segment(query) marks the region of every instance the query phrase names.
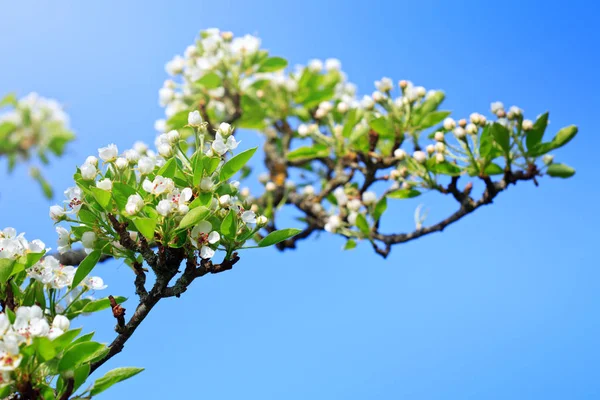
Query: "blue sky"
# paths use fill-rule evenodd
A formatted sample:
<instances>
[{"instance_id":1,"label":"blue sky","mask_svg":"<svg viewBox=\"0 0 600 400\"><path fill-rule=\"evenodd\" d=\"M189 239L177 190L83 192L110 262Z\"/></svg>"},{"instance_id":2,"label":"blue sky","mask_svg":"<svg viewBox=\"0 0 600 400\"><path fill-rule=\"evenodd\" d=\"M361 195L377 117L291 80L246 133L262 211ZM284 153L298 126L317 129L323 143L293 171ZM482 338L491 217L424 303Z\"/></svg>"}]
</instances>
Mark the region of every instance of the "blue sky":
<instances>
[{"instance_id":1,"label":"blue sky","mask_svg":"<svg viewBox=\"0 0 600 400\"><path fill-rule=\"evenodd\" d=\"M138 139L153 141L153 121L163 114L157 103L157 91L165 78L164 63L191 43L199 30L214 26L240 34L258 34L272 54L284 56L294 65L315 58L338 57L361 92L371 93L373 80L388 76L447 91L446 107L465 117L472 111L487 112L491 100L520 105L530 117L550 109L551 131L572 123L580 127L579 137L555 155L579 171L571 181L543 179L539 188L527 184L515 186L489 206L440 233L396 248L385 262L364 245L352 252L341 252L342 240L328 235L302 243L296 252L248 251L233 271L199 280L182 298L165 301L144 323L122 353L107 366L146 366L146 372L99 397L105 399L217 398L222 399L482 399L591 399L600 397L600 384L595 366L600 362L599 338L600 272L596 253L598 218L597 154L600 143L596 118L599 103L597 6L589 2L378 1L246 1L96 2L24 0L0 4L0 93L36 91L65 103L79 138L66 157L54 163L47 173L58 191L69 186L74 167L101 146L114 142L124 149ZM22 167L12 177L1 176L0 222L53 244L55 236L44 201ZM130 270L116 261L97 268L110 286L106 294L134 295ZM97 331L97 337L107 342L112 339L113 316L107 313L77 322ZM409 222L415 204L400 204L389 217L392 221ZM441 216L449 206L433 197L423 199L432 216ZM249 134L247 144L258 140Z\"/></svg>"}]
</instances>

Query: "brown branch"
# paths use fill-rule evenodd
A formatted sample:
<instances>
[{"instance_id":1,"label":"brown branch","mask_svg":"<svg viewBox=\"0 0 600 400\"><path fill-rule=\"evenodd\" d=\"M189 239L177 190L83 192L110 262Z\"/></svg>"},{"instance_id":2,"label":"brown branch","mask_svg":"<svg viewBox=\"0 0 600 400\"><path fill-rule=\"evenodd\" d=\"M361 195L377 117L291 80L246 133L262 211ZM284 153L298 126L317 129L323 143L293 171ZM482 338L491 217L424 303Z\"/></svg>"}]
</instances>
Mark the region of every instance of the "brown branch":
<instances>
[{"instance_id":1,"label":"brown branch","mask_svg":"<svg viewBox=\"0 0 600 400\"><path fill-rule=\"evenodd\" d=\"M108 297L113 314L117 321L117 325L115 329L118 332L122 332L125 328L125 311L127 310L117 303L115 299L111 294Z\"/></svg>"}]
</instances>

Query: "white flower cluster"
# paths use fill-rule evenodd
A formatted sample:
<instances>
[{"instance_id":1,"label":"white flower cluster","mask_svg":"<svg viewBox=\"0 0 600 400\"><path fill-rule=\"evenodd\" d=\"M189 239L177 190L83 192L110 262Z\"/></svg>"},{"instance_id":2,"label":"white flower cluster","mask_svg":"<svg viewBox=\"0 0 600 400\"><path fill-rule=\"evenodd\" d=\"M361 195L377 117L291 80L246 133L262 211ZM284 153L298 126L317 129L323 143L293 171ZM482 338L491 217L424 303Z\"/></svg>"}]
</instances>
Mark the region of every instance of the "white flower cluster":
<instances>
[{"instance_id":1,"label":"white flower cluster","mask_svg":"<svg viewBox=\"0 0 600 400\"><path fill-rule=\"evenodd\" d=\"M36 239L30 242L26 240L23 233L18 234L14 228L8 227L0 231L0 259L10 259L15 260L30 253L42 253L46 251L45 244L41 241Z\"/></svg>"},{"instance_id":2,"label":"white flower cluster","mask_svg":"<svg viewBox=\"0 0 600 400\"><path fill-rule=\"evenodd\" d=\"M340 228L344 226L344 216L350 226L355 226L359 214L367 215L366 214L369 208L377 203L378 197L376 193L372 191L366 191L361 195L349 195L344 187L339 187L332 191L338 205L337 213L335 207L331 210L324 227L326 231L334 233Z\"/></svg>"},{"instance_id":3,"label":"white flower cluster","mask_svg":"<svg viewBox=\"0 0 600 400\"><path fill-rule=\"evenodd\" d=\"M0 125L6 123L14 125L12 132L4 140L0 147L5 147L9 149L16 147L21 151L26 151L32 147L36 146L41 149L45 149L53 140L55 137L60 136L68 141L73 138L72 134L68 133L69 126L69 120L68 116L64 111L61 105L55 100L42 97L33 92L13 103L14 107L0 114ZM57 148L53 150L59 152Z\"/></svg>"},{"instance_id":4,"label":"white flower cluster","mask_svg":"<svg viewBox=\"0 0 600 400\"><path fill-rule=\"evenodd\" d=\"M39 306L35 305L30 307L24 306L18 307L15 312L16 316L12 325L6 313L0 313L0 384L10 383L13 379L12 372L19 367L23 358L20 349L24 346L30 344L35 337L47 337L51 340L61 335L69 329L70 325L69 319L62 315L56 315L50 325L42 310Z\"/></svg>"}]
</instances>

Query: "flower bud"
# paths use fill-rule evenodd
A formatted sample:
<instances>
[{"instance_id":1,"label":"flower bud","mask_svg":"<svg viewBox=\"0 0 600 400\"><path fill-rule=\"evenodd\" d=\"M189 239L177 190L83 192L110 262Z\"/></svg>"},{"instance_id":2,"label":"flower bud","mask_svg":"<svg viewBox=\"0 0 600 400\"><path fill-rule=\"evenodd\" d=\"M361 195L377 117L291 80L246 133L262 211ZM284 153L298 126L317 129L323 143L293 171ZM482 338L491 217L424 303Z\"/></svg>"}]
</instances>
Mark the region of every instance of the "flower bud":
<instances>
[{"instance_id":1,"label":"flower bud","mask_svg":"<svg viewBox=\"0 0 600 400\"><path fill-rule=\"evenodd\" d=\"M111 191L112 189L112 182L110 179L106 178L96 182L96 187L98 187L100 189L107 191Z\"/></svg>"},{"instance_id":2,"label":"flower bud","mask_svg":"<svg viewBox=\"0 0 600 400\"><path fill-rule=\"evenodd\" d=\"M348 209L349 210L354 211L358 211L362 205L361 201L358 199L352 199L347 202L346 206Z\"/></svg>"},{"instance_id":3,"label":"flower bud","mask_svg":"<svg viewBox=\"0 0 600 400\"><path fill-rule=\"evenodd\" d=\"M149 174L153 171L155 166L155 162L152 158L148 157L142 157L138 162L138 170L139 170L141 174L145 175Z\"/></svg>"},{"instance_id":4,"label":"flower bud","mask_svg":"<svg viewBox=\"0 0 600 400\"><path fill-rule=\"evenodd\" d=\"M466 132L469 134L473 134L471 135L477 134L478 130L477 126L475 124L471 123L466 126Z\"/></svg>"},{"instance_id":5,"label":"flower bud","mask_svg":"<svg viewBox=\"0 0 600 400\"><path fill-rule=\"evenodd\" d=\"M70 329L70 322L68 318L60 314L55 316L52 323L52 327L56 329L58 329L64 332Z\"/></svg>"},{"instance_id":6,"label":"flower bud","mask_svg":"<svg viewBox=\"0 0 600 400\"><path fill-rule=\"evenodd\" d=\"M222 207L228 207L231 203L231 196L227 194L226 194L219 197L219 205Z\"/></svg>"},{"instance_id":7,"label":"flower bud","mask_svg":"<svg viewBox=\"0 0 600 400\"><path fill-rule=\"evenodd\" d=\"M542 157L542 160L545 165L549 165L553 163L554 157L554 155L547 154Z\"/></svg>"},{"instance_id":8,"label":"flower bud","mask_svg":"<svg viewBox=\"0 0 600 400\"><path fill-rule=\"evenodd\" d=\"M129 164L128 160L127 159L123 157L118 157L115 162L115 166L120 170L124 170Z\"/></svg>"},{"instance_id":9,"label":"flower bud","mask_svg":"<svg viewBox=\"0 0 600 400\"><path fill-rule=\"evenodd\" d=\"M223 122L219 125L218 132L224 137L228 137L232 132L232 128L230 124L225 122Z\"/></svg>"},{"instance_id":10,"label":"flower bud","mask_svg":"<svg viewBox=\"0 0 600 400\"><path fill-rule=\"evenodd\" d=\"M363 193L362 197L362 201L366 206L373 204L377 201L377 196L375 192L369 191L367 191Z\"/></svg>"},{"instance_id":11,"label":"flower bud","mask_svg":"<svg viewBox=\"0 0 600 400\"><path fill-rule=\"evenodd\" d=\"M128 214L130 215L134 215L136 214L143 208L144 204L143 198L139 195L138 194L134 194L134 195L129 196L125 209Z\"/></svg>"},{"instance_id":12,"label":"flower bud","mask_svg":"<svg viewBox=\"0 0 600 400\"><path fill-rule=\"evenodd\" d=\"M269 192L275 191L276 189L276 184L270 181L265 184L265 189Z\"/></svg>"},{"instance_id":13,"label":"flower bud","mask_svg":"<svg viewBox=\"0 0 600 400\"><path fill-rule=\"evenodd\" d=\"M398 160L402 160L406 157L407 153L402 149L396 149L394 152L394 157L398 159Z\"/></svg>"},{"instance_id":14,"label":"flower bud","mask_svg":"<svg viewBox=\"0 0 600 400\"><path fill-rule=\"evenodd\" d=\"M118 150L117 146L113 144L110 144L106 147L101 148L97 151L99 152L99 156L103 161L107 162L111 162L116 160L118 154Z\"/></svg>"},{"instance_id":15,"label":"flower bud","mask_svg":"<svg viewBox=\"0 0 600 400\"><path fill-rule=\"evenodd\" d=\"M391 170L389 174L389 179L396 180L400 178L401 176L400 171L396 169L392 170Z\"/></svg>"},{"instance_id":16,"label":"flower bud","mask_svg":"<svg viewBox=\"0 0 600 400\"><path fill-rule=\"evenodd\" d=\"M64 208L58 205L54 205L52 206L51 206L49 211L49 215L52 220L56 222L60 221L65 218L65 213Z\"/></svg>"},{"instance_id":17,"label":"flower bud","mask_svg":"<svg viewBox=\"0 0 600 400\"><path fill-rule=\"evenodd\" d=\"M456 127L453 132L457 139L464 139L466 136L466 130L461 127Z\"/></svg>"},{"instance_id":18,"label":"flower bud","mask_svg":"<svg viewBox=\"0 0 600 400\"><path fill-rule=\"evenodd\" d=\"M325 69L328 71L339 71L341 68L341 64L340 60L334 58L330 58L325 60Z\"/></svg>"},{"instance_id":19,"label":"flower bud","mask_svg":"<svg viewBox=\"0 0 600 400\"><path fill-rule=\"evenodd\" d=\"M371 96L372 98L375 102L379 102L383 101L384 97L384 96L381 92L377 91L374 91Z\"/></svg>"},{"instance_id":20,"label":"flower bud","mask_svg":"<svg viewBox=\"0 0 600 400\"><path fill-rule=\"evenodd\" d=\"M444 118L443 125L444 129L449 130L447 131L454 129L456 126L456 122L451 118L446 118L445 120Z\"/></svg>"},{"instance_id":21,"label":"flower bud","mask_svg":"<svg viewBox=\"0 0 600 400\"><path fill-rule=\"evenodd\" d=\"M313 72L321 72L323 68L323 63L322 61L317 59L314 59L310 61L308 65L308 69Z\"/></svg>"},{"instance_id":22,"label":"flower bud","mask_svg":"<svg viewBox=\"0 0 600 400\"><path fill-rule=\"evenodd\" d=\"M167 133L167 136L169 143L173 144L177 142L179 140L180 136L177 130L172 130Z\"/></svg>"},{"instance_id":23,"label":"flower bud","mask_svg":"<svg viewBox=\"0 0 600 400\"><path fill-rule=\"evenodd\" d=\"M311 185L306 185L303 189L302 193L305 195L310 196L314 195L315 191L314 187Z\"/></svg>"},{"instance_id":24,"label":"flower bud","mask_svg":"<svg viewBox=\"0 0 600 400\"><path fill-rule=\"evenodd\" d=\"M440 153L437 153L435 157L437 163L440 163L445 161L445 159L444 154Z\"/></svg>"},{"instance_id":25,"label":"flower bud","mask_svg":"<svg viewBox=\"0 0 600 400\"><path fill-rule=\"evenodd\" d=\"M133 146L133 148L137 153L141 155L145 154L148 149L148 147L145 143L140 141L136 141Z\"/></svg>"},{"instance_id":26,"label":"flower bud","mask_svg":"<svg viewBox=\"0 0 600 400\"><path fill-rule=\"evenodd\" d=\"M202 118L199 111L195 109L195 111L189 113L188 116L188 124L194 126L198 126L202 124L203 122Z\"/></svg>"},{"instance_id":27,"label":"flower bud","mask_svg":"<svg viewBox=\"0 0 600 400\"><path fill-rule=\"evenodd\" d=\"M96 240L96 234L92 231L87 231L82 234L81 241L82 245L86 248L90 249L94 247L94 244Z\"/></svg>"},{"instance_id":28,"label":"flower bud","mask_svg":"<svg viewBox=\"0 0 600 400\"><path fill-rule=\"evenodd\" d=\"M94 165L85 163L80 168L81 175L84 180L94 180L97 173L97 169Z\"/></svg>"},{"instance_id":29,"label":"flower bud","mask_svg":"<svg viewBox=\"0 0 600 400\"><path fill-rule=\"evenodd\" d=\"M532 129L533 129L534 123L533 125L533 121L526 119L522 121L522 128L524 131L528 131Z\"/></svg>"},{"instance_id":30,"label":"flower bud","mask_svg":"<svg viewBox=\"0 0 600 400\"><path fill-rule=\"evenodd\" d=\"M361 101L361 105L364 109L369 110L373 109L375 105L374 99L369 96L365 95Z\"/></svg>"},{"instance_id":31,"label":"flower bud","mask_svg":"<svg viewBox=\"0 0 600 400\"><path fill-rule=\"evenodd\" d=\"M427 155L422 151L415 151L413 154L413 158L419 163L425 163L427 159Z\"/></svg>"},{"instance_id":32,"label":"flower bud","mask_svg":"<svg viewBox=\"0 0 600 400\"><path fill-rule=\"evenodd\" d=\"M439 142L435 144L435 148L436 152L441 153L443 153L445 150L445 144L443 142Z\"/></svg>"},{"instance_id":33,"label":"flower bud","mask_svg":"<svg viewBox=\"0 0 600 400\"><path fill-rule=\"evenodd\" d=\"M210 177L203 177L200 183L200 189L203 191L209 191L213 188L214 184L214 183Z\"/></svg>"},{"instance_id":34,"label":"flower bud","mask_svg":"<svg viewBox=\"0 0 600 400\"><path fill-rule=\"evenodd\" d=\"M443 142L444 140L444 133L440 131L439 131L435 133L434 138L435 140L439 142Z\"/></svg>"},{"instance_id":35,"label":"flower bud","mask_svg":"<svg viewBox=\"0 0 600 400\"><path fill-rule=\"evenodd\" d=\"M270 177L268 173L263 173L258 176L258 181L263 184L265 184L269 181Z\"/></svg>"},{"instance_id":36,"label":"flower bud","mask_svg":"<svg viewBox=\"0 0 600 400\"><path fill-rule=\"evenodd\" d=\"M267 224L268 220L266 216L262 215L261 215L256 218L256 224L259 226L264 226Z\"/></svg>"},{"instance_id":37,"label":"flower bud","mask_svg":"<svg viewBox=\"0 0 600 400\"><path fill-rule=\"evenodd\" d=\"M337 105L337 111L341 113L345 113L348 111L349 107L347 103L345 102L339 102Z\"/></svg>"},{"instance_id":38,"label":"flower bud","mask_svg":"<svg viewBox=\"0 0 600 400\"><path fill-rule=\"evenodd\" d=\"M98 164L98 159L94 156L88 156L85 161L85 164L89 164L95 166L99 165Z\"/></svg>"},{"instance_id":39,"label":"flower bud","mask_svg":"<svg viewBox=\"0 0 600 400\"><path fill-rule=\"evenodd\" d=\"M140 153L136 152L138 151L132 150L131 149L126 151L125 150L124 156L125 154L125 157L130 164L134 164L138 161L140 157Z\"/></svg>"},{"instance_id":40,"label":"flower bud","mask_svg":"<svg viewBox=\"0 0 600 400\"><path fill-rule=\"evenodd\" d=\"M430 155L434 153L435 151L435 146L431 144L426 146L426 152Z\"/></svg>"},{"instance_id":41,"label":"flower bud","mask_svg":"<svg viewBox=\"0 0 600 400\"><path fill-rule=\"evenodd\" d=\"M166 143L162 143L158 145L157 149L159 154L164 157L168 157L172 155L172 149L170 145Z\"/></svg>"},{"instance_id":42,"label":"flower bud","mask_svg":"<svg viewBox=\"0 0 600 400\"><path fill-rule=\"evenodd\" d=\"M491 112L494 114L498 115L499 112L504 112L504 107L503 103L498 101L499 102L495 102L491 103Z\"/></svg>"},{"instance_id":43,"label":"flower bud","mask_svg":"<svg viewBox=\"0 0 600 400\"><path fill-rule=\"evenodd\" d=\"M297 131L300 136L303 137L307 136L309 134L309 130L308 126L304 124L300 124L298 127Z\"/></svg>"}]
</instances>

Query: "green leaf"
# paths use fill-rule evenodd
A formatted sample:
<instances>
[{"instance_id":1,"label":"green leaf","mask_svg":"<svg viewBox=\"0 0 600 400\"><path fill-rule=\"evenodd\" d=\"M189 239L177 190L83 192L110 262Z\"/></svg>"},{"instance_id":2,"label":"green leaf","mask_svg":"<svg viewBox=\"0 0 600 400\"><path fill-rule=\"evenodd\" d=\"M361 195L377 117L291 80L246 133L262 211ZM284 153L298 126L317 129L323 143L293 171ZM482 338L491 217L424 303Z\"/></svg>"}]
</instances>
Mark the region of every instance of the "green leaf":
<instances>
[{"instance_id":1,"label":"green leaf","mask_svg":"<svg viewBox=\"0 0 600 400\"><path fill-rule=\"evenodd\" d=\"M278 57L270 57L263 61L260 65L257 72L274 72L282 69L286 67L289 63L284 58Z\"/></svg>"},{"instance_id":2,"label":"green leaf","mask_svg":"<svg viewBox=\"0 0 600 400\"><path fill-rule=\"evenodd\" d=\"M176 158L171 158L159 169L156 175L158 176L159 175L167 178L171 178L172 179L175 175L177 168L177 162Z\"/></svg>"},{"instance_id":3,"label":"green leaf","mask_svg":"<svg viewBox=\"0 0 600 400\"><path fill-rule=\"evenodd\" d=\"M136 190L130 186L119 182L113 182L113 186L112 191L113 197L120 211L124 211L128 200L129 196L137 194ZM92 219L91 223L95 223L96 218L92 213ZM81 217L81 209L79 216Z\"/></svg>"},{"instance_id":4,"label":"green leaf","mask_svg":"<svg viewBox=\"0 0 600 400\"><path fill-rule=\"evenodd\" d=\"M221 169L220 174L220 180L225 181L231 178L236 173L245 166L257 150L257 146L253 148L249 149L242 152L233 157L224 164Z\"/></svg>"},{"instance_id":5,"label":"green leaf","mask_svg":"<svg viewBox=\"0 0 600 400\"><path fill-rule=\"evenodd\" d=\"M206 219L206 217L210 214L210 210L205 207L200 206L190 210L182 219L177 229L186 229L195 225L199 222Z\"/></svg>"},{"instance_id":6,"label":"green leaf","mask_svg":"<svg viewBox=\"0 0 600 400\"><path fill-rule=\"evenodd\" d=\"M90 391L90 395L93 396L97 395L101 393L115 384L125 380L132 377L136 375L144 370L143 368L127 367L121 367L112 370L108 372L102 377L96 380L93 385Z\"/></svg>"},{"instance_id":7,"label":"green leaf","mask_svg":"<svg viewBox=\"0 0 600 400\"><path fill-rule=\"evenodd\" d=\"M10 122L2 122L4 123L0 123L0 140L5 141L9 134L13 132L17 129L16 125ZM7 143L0 143L0 148L1 148Z\"/></svg>"},{"instance_id":8,"label":"green leaf","mask_svg":"<svg viewBox=\"0 0 600 400\"><path fill-rule=\"evenodd\" d=\"M66 332L54 339L53 343L57 351L60 352L69 346L77 336L78 336L82 329L78 327L77 329L73 329Z\"/></svg>"},{"instance_id":9,"label":"green leaf","mask_svg":"<svg viewBox=\"0 0 600 400\"><path fill-rule=\"evenodd\" d=\"M273 245L279 243L288 239L296 235L302 231L300 229L292 228L286 228L288 229L283 229L272 232L268 234L268 235L258 242L258 247L265 247Z\"/></svg>"},{"instance_id":10,"label":"green leaf","mask_svg":"<svg viewBox=\"0 0 600 400\"><path fill-rule=\"evenodd\" d=\"M449 111L436 111L428 114L420 121L419 126L422 129L426 129L438 124L452 113Z\"/></svg>"},{"instance_id":11,"label":"green leaf","mask_svg":"<svg viewBox=\"0 0 600 400\"><path fill-rule=\"evenodd\" d=\"M313 146L308 146L300 147L288 153L287 156L288 160L293 161L305 159L309 159L320 158L329 156L330 150L328 146L323 144L316 144Z\"/></svg>"},{"instance_id":12,"label":"green leaf","mask_svg":"<svg viewBox=\"0 0 600 400\"><path fill-rule=\"evenodd\" d=\"M187 125L188 121L189 110L184 110L177 113L167 120L167 130L180 129Z\"/></svg>"},{"instance_id":13,"label":"green leaf","mask_svg":"<svg viewBox=\"0 0 600 400\"><path fill-rule=\"evenodd\" d=\"M489 163L485 168L484 173L489 176L503 174L504 172L503 168L497 164L493 163Z\"/></svg>"},{"instance_id":14,"label":"green leaf","mask_svg":"<svg viewBox=\"0 0 600 400\"><path fill-rule=\"evenodd\" d=\"M576 171L572 168L564 164L554 163L548 166L547 173L550 177L568 178L574 175Z\"/></svg>"},{"instance_id":15,"label":"green leaf","mask_svg":"<svg viewBox=\"0 0 600 400\"><path fill-rule=\"evenodd\" d=\"M236 216L234 211L230 210L221 223L220 230L223 235L230 238L234 238L237 232Z\"/></svg>"},{"instance_id":16,"label":"green leaf","mask_svg":"<svg viewBox=\"0 0 600 400\"><path fill-rule=\"evenodd\" d=\"M220 76L216 73L214 72L209 72L203 76L195 82L198 85L202 86L207 89L214 89L219 87L222 86L222 80Z\"/></svg>"},{"instance_id":17,"label":"green leaf","mask_svg":"<svg viewBox=\"0 0 600 400\"><path fill-rule=\"evenodd\" d=\"M34 344L36 351L38 355L44 362L50 360L56 356L57 352L54 344L51 340L46 337L35 337L34 340Z\"/></svg>"},{"instance_id":18,"label":"green leaf","mask_svg":"<svg viewBox=\"0 0 600 400\"><path fill-rule=\"evenodd\" d=\"M578 131L576 126L572 125L561 129L557 134L552 140L551 142L541 143L539 144L529 151L529 155L536 157L547 153L563 146L573 139L576 135Z\"/></svg>"},{"instance_id":19,"label":"green leaf","mask_svg":"<svg viewBox=\"0 0 600 400\"><path fill-rule=\"evenodd\" d=\"M309 95L304 98L301 102L303 106L309 109L316 106L321 102L330 100L334 95L335 91L334 88L326 88L322 90L315 90L311 91Z\"/></svg>"},{"instance_id":20,"label":"green leaf","mask_svg":"<svg viewBox=\"0 0 600 400\"><path fill-rule=\"evenodd\" d=\"M386 211L387 207L387 199L388 198L384 197L377 202L373 211L373 218L375 221L379 220L384 212Z\"/></svg>"},{"instance_id":21,"label":"green leaf","mask_svg":"<svg viewBox=\"0 0 600 400\"><path fill-rule=\"evenodd\" d=\"M395 199L406 199L416 197L418 196L422 193L418 191L413 189L398 189L388 194L387 197Z\"/></svg>"},{"instance_id":22,"label":"green leaf","mask_svg":"<svg viewBox=\"0 0 600 400\"><path fill-rule=\"evenodd\" d=\"M149 240L153 240L157 222L155 219L149 218L134 218L133 221L135 226L141 234Z\"/></svg>"},{"instance_id":23,"label":"green leaf","mask_svg":"<svg viewBox=\"0 0 600 400\"><path fill-rule=\"evenodd\" d=\"M73 376L74 381L73 392L74 392L85 382L88 377L90 373L91 368L90 364L83 364L75 369Z\"/></svg>"},{"instance_id":24,"label":"green leaf","mask_svg":"<svg viewBox=\"0 0 600 400\"><path fill-rule=\"evenodd\" d=\"M193 185L197 187L200 183L202 179L204 170L204 161L203 163L204 156L202 152L198 151L193 158Z\"/></svg>"},{"instance_id":25,"label":"green leaf","mask_svg":"<svg viewBox=\"0 0 600 400\"><path fill-rule=\"evenodd\" d=\"M107 298L103 298L101 299L93 300L86 304L84 306L81 310L82 313L90 313L99 311L110 308L110 300ZM121 304L125 302L127 298L120 296L114 298L117 304Z\"/></svg>"},{"instance_id":26,"label":"green leaf","mask_svg":"<svg viewBox=\"0 0 600 400\"><path fill-rule=\"evenodd\" d=\"M452 176L459 176L462 171L460 167L452 163L446 161L439 163L436 162L434 158L431 158L432 162L428 169L432 172L436 174L440 174Z\"/></svg>"},{"instance_id":27,"label":"green leaf","mask_svg":"<svg viewBox=\"0 0 600 400\"><path fill-rule=\"evenodd\" d=\"M359 121L359 112L357 108L352 108L347 114L346 121L343 128L343 133L342 133L345 138L349 137L353 129Z\"/></svg>"},{"instance_id":28,"label":"green leaf","mask_svg":"<svg viewBox=\"0 0 600 400\"><path fill-rule=\"evenodd\" d=\"M357 245L356 241L352 239L348 239L343 248L343 250L349 250L353 249L357 247Z\"/></svg>"},{"instance_id":29,"label":"green leaf","mask_svg":"<svg viewBox=\"0 0 600 400\"><path fill-rule=\"evenodd\" d=\"M74 288L85 279L95 266L99 260L101 256L101 250L94 250L84 258L84 259L79 265L77 269L70 288Z\"/></svg>"},{"instance_id":30,"label":"green leaf","mask_svg":"<svg viewBox=\"0 0 600 400\"><path fill-rule=\"evenodd\" d=\"M110 192L105 190L100 189L96 187L90 187L90 189L93 195L96 200L100 205L102 208L108 211L112 211L112 207L109 207L110 202L112 197Z\"/></svg>"},{"instance_id":31,"label":"green leaf","mask_svg":"<svg viewBox=\"0 0 600 400\"><path fill-rule=\"evenodd\" d=\"M531 150L540 143L542 139L547 126L549 115L548 111L539 117L534 124L532 129L526 133L526 145L528 150Z\"/></svg>"},{"instance_id":32,"label":"green leaf","mask_svg":"<svg viewBox=\"0 0 600 400\"><path fill-rule=\"evenodd\" d=\"M18 100L15 93L10 93L6 95L1 99L0 100L0 107L9 106L7 105L16 106L18 102Z\"/></svg>"},{"instance_id":33,"label":"green leaf","mask_svg":"<svg viewBox=\"0 0 600 400\"><path fill-rule=\"evenodd\" d=\"M510 133L509 129L499 123L494 122L490 128L490 133L497 144L501 147L505 154L509 154L510 150Z\"/></svg>"},{"instance_id":34,"label":"green leaf","mask_svg":"<svg viewBox=\"0 0 600 400\"><path fill-rule=\"evenodd\" d=\"M58 365L58 371L63 372L77 367L92 360L106 350L106 346L100 343L94 342L84 342L74 345L65 352Z\"/></svg>"},{"instance_id":35,"label":"green leaf","mask_svg":"<svg viewBox=\"0 0 600 400\"><path fill-rule=\"evenodd\" d=\"M362 233L368 236L370 235L370 229L369 224L365 216L364 215L359 213L357 216L356 221L356 225L360 230Z\"/></svg>"},{"instance_id":36,"label":"green leaf","mask_svg":"<svg viewBox=\"0 0 600 400\"><path fill-rule=\"evenodd\" d=\"M384 136L394 136L395 132L392 126L386 117L380 117L373 119L369 122L369 126L375 131L380 134Z\"/></svg>"},{"instance_id":37,"label":"green leaf","mask_svg":"<svg viewBox=\"0 0 600 400\"><path fill-rule=\"evenodd\" d=\"M494 146L493 143L493 138L490 132L491 125L487 124L483 129L481 134L480 141L479 150L481 157L486 158L489 156L492 151Z\"/></svg>"},{"instance_id":38,"label":"green leaf","mask_svg":"<svg viewBox=\"0 0 600 400\"><path fill-rule=\"evenodd\" d=\"M15 261L16 260L11 259L3 258L1 259L0 260L0 283L6 283L11 275L14 267Z\"/></svg>"}]
</instances>

